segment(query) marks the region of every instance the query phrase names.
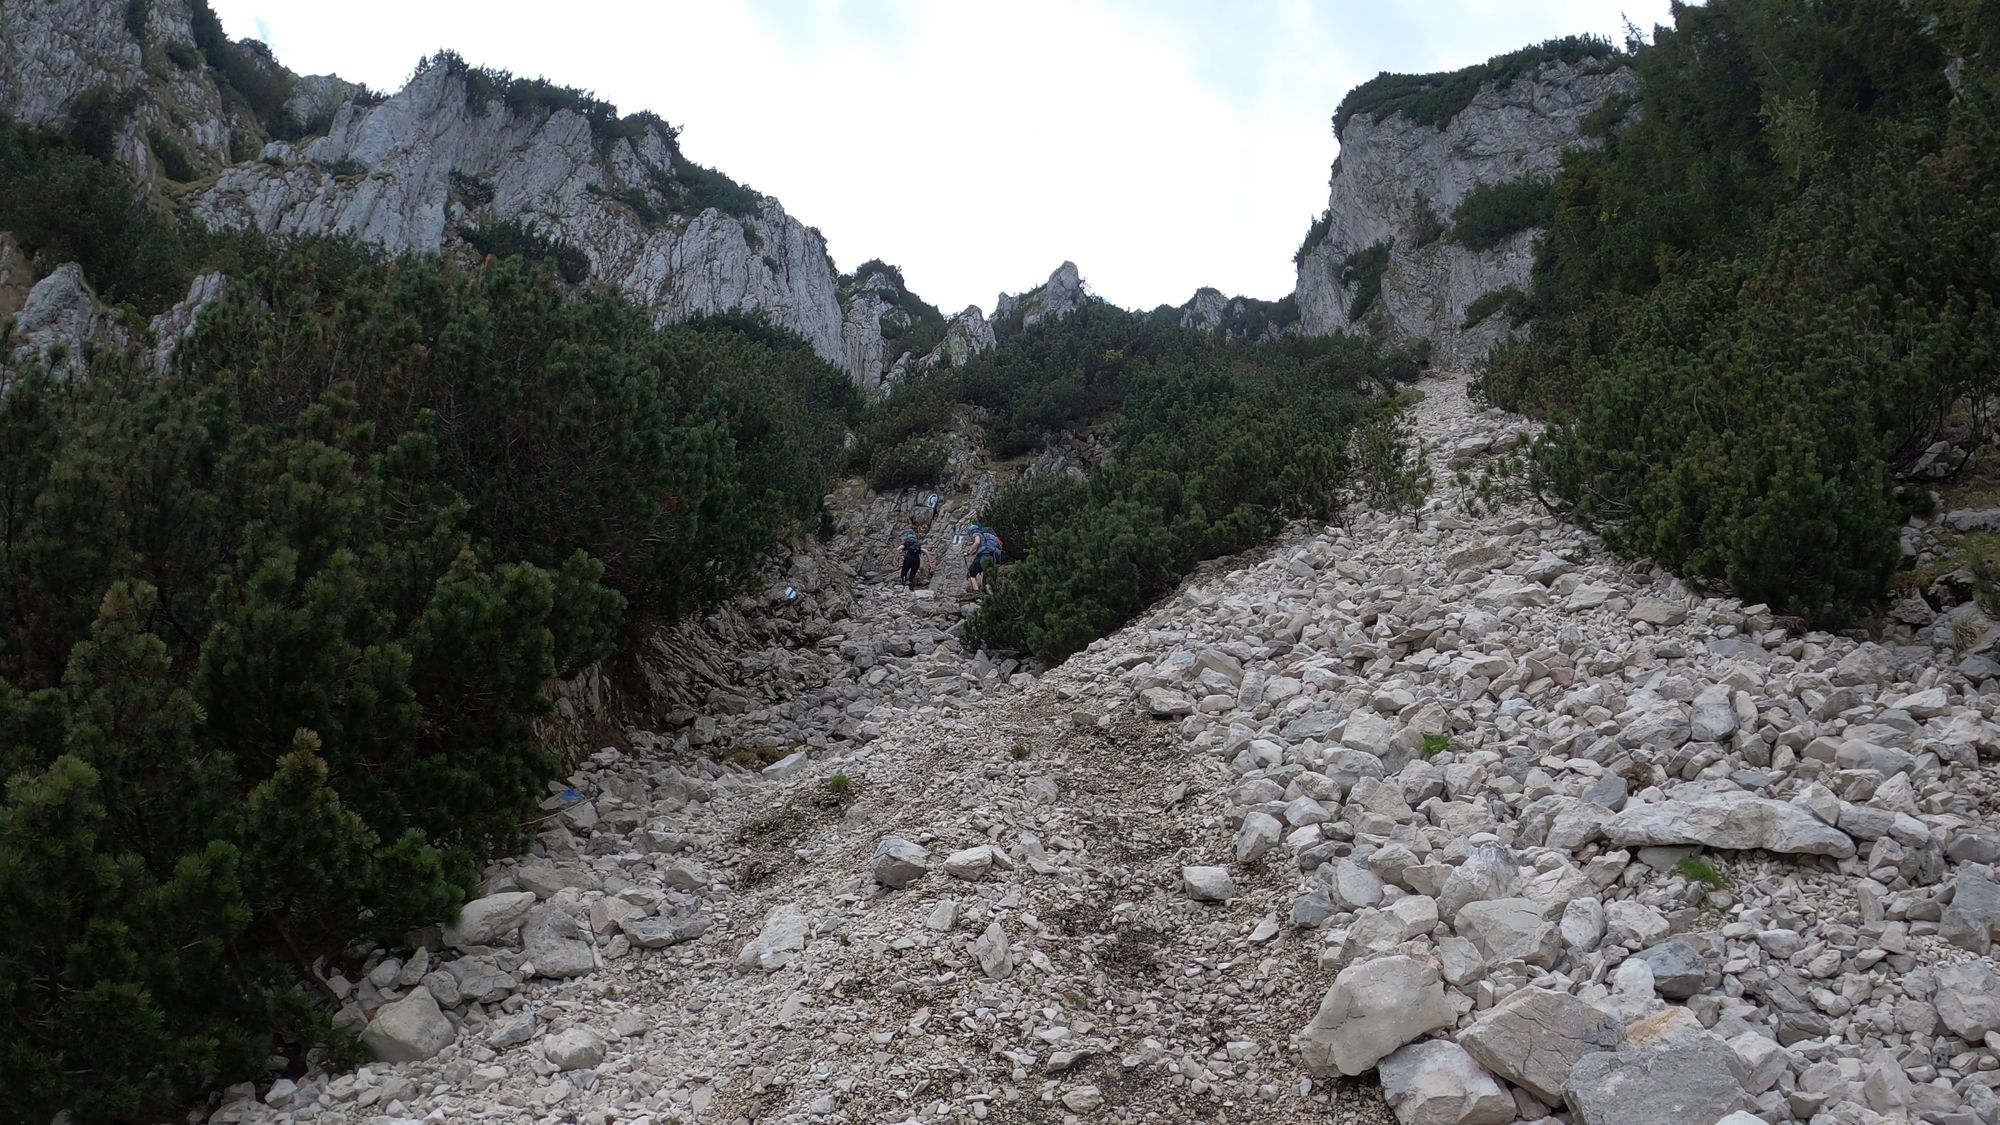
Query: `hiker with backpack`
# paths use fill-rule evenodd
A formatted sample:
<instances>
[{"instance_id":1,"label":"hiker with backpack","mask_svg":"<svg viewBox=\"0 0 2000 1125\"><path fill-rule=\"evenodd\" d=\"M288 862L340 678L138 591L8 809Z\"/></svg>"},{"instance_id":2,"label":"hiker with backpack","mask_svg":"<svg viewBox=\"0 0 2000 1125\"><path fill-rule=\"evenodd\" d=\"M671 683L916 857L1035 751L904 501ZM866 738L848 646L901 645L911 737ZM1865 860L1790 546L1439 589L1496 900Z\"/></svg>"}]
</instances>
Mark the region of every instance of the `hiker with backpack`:
<instances>
[{"instance_id":1,"label":"hiker with backpack","mask_svg":"<svg viewBox=\"0 0 2000 1125\"><path fill-rule=\"evenodd\" d=\"M924 547L915 530L904 532L901 543L902 554L899 580L914 592L919 582L919 575L930 558L930 552Z\"/></svg>"},{"instance_id":2,"label":"hiker with backpack","mask_svg":"<svg viewBox=\"0 0 2000 1125\"><path fill-rule=\"evenodd\" d=\"M985 580L987 569L997 572L1004 558L1004 547L996 530L973 523L966 532L968 560L967 589L972 592L982 592L985 588Z\"/></svg>"}]
</instances>

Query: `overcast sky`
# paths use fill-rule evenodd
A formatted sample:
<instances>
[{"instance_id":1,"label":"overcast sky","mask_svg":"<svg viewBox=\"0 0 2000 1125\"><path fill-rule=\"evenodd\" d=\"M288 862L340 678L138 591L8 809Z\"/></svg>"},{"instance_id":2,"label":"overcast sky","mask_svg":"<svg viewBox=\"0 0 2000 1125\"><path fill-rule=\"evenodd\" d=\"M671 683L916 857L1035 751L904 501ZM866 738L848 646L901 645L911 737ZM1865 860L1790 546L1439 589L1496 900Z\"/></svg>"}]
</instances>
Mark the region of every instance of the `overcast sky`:
<instances>
[{"instance_id":1,"label":"overcast sky","mask_svg":"<svg viewBox=\"0 0 2000 1125\"><path fill-rule=\"evenodd\" d=\"M1129 308L1182 303L1201 285L1269 299L1293 288L1292 254L1325 201L1335 145L1329 119L1345 91L1379 72L1454 69L1553 35L1590 32L1621 40L1626 17L1646 29L1666 18L1667 0L1017 0L569 0L210 0L232 37L262 37L298 73L334 73L388 92L401 87L422 55L450 46L472 62L588 89L627 112L649 108L681 128L685 153L779 199L793 216L823 231L842 270L877 256L903 268L910 288L950 312L1037 284L1063 259L1075 260L1092 291Z\"/></svg>"}]
</instances>

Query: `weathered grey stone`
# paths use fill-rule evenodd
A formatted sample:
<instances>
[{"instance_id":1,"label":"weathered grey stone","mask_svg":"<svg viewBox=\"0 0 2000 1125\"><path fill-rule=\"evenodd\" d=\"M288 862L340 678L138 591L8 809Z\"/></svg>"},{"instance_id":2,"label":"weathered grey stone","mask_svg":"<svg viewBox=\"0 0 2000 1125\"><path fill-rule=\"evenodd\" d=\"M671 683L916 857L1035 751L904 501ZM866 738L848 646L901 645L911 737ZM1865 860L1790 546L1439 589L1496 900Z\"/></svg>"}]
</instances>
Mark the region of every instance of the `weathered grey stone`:
<instances>
[{"instance_id":1,"label":"weathered grey stone","mask_svg":"<svg viewBox=\"0 0 2000 1125\"><path fill-rule=\"evenodd\" d=\"M1253 810L1245 815L1235 840L1235 855L1239 863L1252 863L1279 845L1283 837L1283 826L1277 819L1266 813Z\"/></svg>"},{"instance_id":2,"label":"weathered grey stone","mask_svg":"<svg viewBox=\"0 0 2000 1125\"><path fill-rule=\"evenodd\" d=\"M532 892L520 891L495 894L474 900L463 907L456 922L444 929L444 941L459 948L491 945L511 939L513 934L527 919L537 900Z\"/></svg>"},{"instance_id":3,"label":"weathered grey stone","mask_svg":"<svg viewBox=\"0 0 2000 1125\"><path fill-rule=\"evenodd\" d=\"M387 1062L419 1062L433 1057L456 1039L456 1030L440 1009L435 999L427 989L419 987L403 998L380 1008L362 1034L363 1043L381 1060Z\"/></svg>"},{"instance_id":4,"label":"weathered grey stone","mask_svg":"<svg viewBox=\"0 0 2000 1125\"><path fill-rule=\"evenodd\" d=\"M1661 996L1674 1000L1686 1000L1702 990L1710 959L1706 949L1691 936L1678 936L1651 946L1634 955L1637 960L1646 964L1652 973L1655 987Z\"/></svg>"},{"instance_id":5,"label":"weathered grey stone","mask_svg":"<svg viewBox=\"0 0 2000 1125\"><path fill-rule=\"evenodd\" d=\"M1722 742L1734 735L1740 723L1733 704L1731 689L1725 685L1717 684L1703 689L1694 700L1690 716L1691 739L1700 742Z\"/></svg>"},{"instance_id":6,"label":"weathered grey stone","mask_svg":"<svg viewBox=\"0 0 2000 1125\"><path fill-rule=\"evenodd\" d=\"M900 837L890 837L881 841L870 863L870 873L876 882L889 888L901 888L922 877L926 873L929 854L923 847Z\"/></svg>"},{"instance_id":7,"label":"weathered grey stone","mask_svg":"<svg viewBox=\"0 0 2000 1125\"><path fill-rule=\"evenodd\" d=\"M1552 1104L1561 1102L1563 1083L1577 1060L1589 1053L1613 1049L1620 1040L1619 1024L1600 1010L1568 994L1530 986L1512 994L1459 1032L1458 1040L1484 1067Z\"/></svg>"},{"instance_id":8,"label":"weathered grey stone","mask_svg":"<svg viewBox=\"0 0 2000 1125\"><path fill-rule=\"evenodd\" d=\"M1183 884L1189 897L1199 902L1223 902L1237 895L1234 885L1227 868L1215 866L1189 866L1183 868L1182 875Z\"/></svg>"},{"instance_id":9,"label":"weathered grey stone","mask_svg":"<svg viewBox=\"0 0 2000 1125\"><path fill-rule=\"evenodd\" d=\"M791 964L804 949L810 924L806 915L794 904L784 903L773 907L767 912L758 937L747 943L738 954L738 966L771 972Z\"/></svg>"},{"instance_id":10,"label":"weathered grey stone","mask_svg":"<svg viewBox=\"0 0 2000 1125\"><path fill-rule=\"evenodd\" d=\"M1713 1122L1745 1107L1748 1101L1735 1073L1736 1059L1728 1045L1702 1027L1686 1008L1669 1008L1629 1026L1617 1050L1586 1055L1573 1066L1563 1085L1564 1099L1579 1125L1682 1125L1696 1121Z\"/></svg>"},{"instance_id":11,"label":"weathered grey stone","mask_svg":"<svg viewBox=\"0 0 2000 1125\"><path fill-rule=\"evenodd\" d=\"M1759 849L1790 854L1808 854L1847 858L1856 853L1852 839L1795 805L1742 793L1701 793L1650 804L1630 805L1606 822L1606 836L1614 846L1696 845L1719 850Z\"/></svg>"},{"instance_id":12,"label":"weathered grey stone","mask_svg":"<svg viewBox=\"0 0 2000 1125\"><path fill-rule=\"evenodd\" d=\"M567 1071L594 1068L604 1060L607 1048L605 1041L595 1033L582 1028L574 1028L548 1035L543 1042L544 1056L561 1071Z\"/></svg>"},{"instance_id":13,"label":"weathered grey stone","mask_svg":"<svg viewBox=\"0 0 2000 1125\"><path fill-rule=\"evenodd\" d=\"M1938 986L1934 1001L1938 1017L1953 1034L1975 1043L1983 1042L1986 1036L2000 1030L2000 978L1988 964L1974 960L1938 969Z\"/></svg>"},{"instance_id":14,"label":"weathered grey stone","mask_svg":"<svg viewBox=\"0 0 2000 1125\"><path fill-rule=\"evenodd\" d=\"M973 952L984 974L990 979L998 980L1007 978L1012 974L1014 966L1008 942L1004 932L997 923L990 923L973 945Z\"/></svg>"},{"instance_id":15,"label":"weathered grey stone","mask_svg":"<svg viewBox=\"0 0 2000 1125\"><path fill-rule=\"evenodd\" d=\"M1324 996L1315 1016L1301 1032L1302 1059L1307 1072L1316 1076L1357 1075L1366 1072L1395 1049L1434 1030L1450 1026L1455 1017L1434 964L1406 956L1384 956L1353 964L1342 970Z\"/></svg>"},{"instance_id":16,"label":"weathered grey stone","mask_svg":"<svg viewBox=\"0 0 2000 1125\"><path fill-rule=\"evenodd\" d=\"M522 928L523 951L539 976L557 978L575 977L589 973L597 967L594 948L583 938L583 931L574 918L564 911L547 904L534 908Z\"/></svg>"},{"instance_id":17,"label":"weathered grey stone","mask_svg":"<svg viewBox=\"0 0 2000 1125\"><path fill-rule=\"evenodd\" d=\"M622 930L633 945L642 948L663 948L691 941L705 934L711 925L704 915L685 915L681 916L659 916L636 919L623 923Z\"/></svg>"},{"instance_id":18,"label":"weathered grey stone","mask_svg":"<svg viewBox=\"0 0 2000 1125\"><path fill-rule=\"evenodd\" d=\"M1687 614L1685 607L1652 598L1642 598L1636 602L1628 613L1628 620L1659 626L1677 625L1685 621Z\"/></svg>"},{"instance_id":19,"label":"weathered grey stone","mask_svg":"<svg viewBox=\"0 0 2000 1125\"><path fill-rule=\"evenodd\" d=\"M1587 953L1596 949L1604 936L1606 928L1606 912L1601 900L1595 897L1582 897L1571 900L1565 904L1559 924L1559 934L1564 945L1573 953Z\"/></svg>"},{"instance_id":20,"label":"weathered grey stone","mask_svg":"<svg viewBox=\"0 0 2000 1125\"><path fill-rule=\"evenodd\" d=\"M1380 1062L1378 1070L1384 1097L1402 1125L1507 1125L1515 1120L1515 1100L1463 1049L1447 1040L1431 1040L1401 1047Z\"/></svg>"},{"instance_id":21,"label":"weathered grey stone","mask_svg":"<svg viewBox=\"0 0 2000 1125\"><path fill-rule=\"evenodd\" d=\"M1472 942L1489 964L1517 961L1544 968L1553 966L1561 948L1557 926L1548 920L1539 904L1525 898L1509 898L1468 903L1452 921L1460 935Z\"/></svg>"},{"instance_id":22,"label":"weathered grey stone","mask_svg":"<svg viewBox=\"0 0 2000 1125\"><path fill-rule=\"evenodd\" d=\"M1985 954L1991 949L1996 933L2000 933L2000 884L1995 884L1990 869L1965 864L1959 870L1951 901L1943 910L1939 927L1939 935L1951 943L1976 953Z\"/></svg>"},{"instance_id":23,"label":"weathered grey stone","mask_svg":"<svg viewBox=\"0 0 2000 1125\"><path fill-rule=\"evenodd\" d=\"M524 1011L497 1024L487 1038L488 1045L497 1050L503 1050L522 1045L531 1041L539 1026L538 1016L532 1011Z\"/></svg>"}]
</instances>

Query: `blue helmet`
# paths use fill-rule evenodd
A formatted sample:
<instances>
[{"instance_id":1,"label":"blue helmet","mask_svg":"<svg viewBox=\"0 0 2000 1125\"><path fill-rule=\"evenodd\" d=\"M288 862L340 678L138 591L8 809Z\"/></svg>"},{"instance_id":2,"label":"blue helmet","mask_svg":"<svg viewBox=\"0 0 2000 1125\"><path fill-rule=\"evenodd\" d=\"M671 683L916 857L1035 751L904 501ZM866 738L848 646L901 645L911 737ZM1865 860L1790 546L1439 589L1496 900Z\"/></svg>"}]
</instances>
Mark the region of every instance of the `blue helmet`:
<instances>
[{"instance_id":1,"label":"blue helmet","mask_svg":"<svg viewBox=\"0 0 2000 1125\"><path fill-rule=\"evenodd\" d=\"M918 536L913 532L904 532L903 539L903 543L913 545L919 542Z\"/></svg>"}]
</instances>

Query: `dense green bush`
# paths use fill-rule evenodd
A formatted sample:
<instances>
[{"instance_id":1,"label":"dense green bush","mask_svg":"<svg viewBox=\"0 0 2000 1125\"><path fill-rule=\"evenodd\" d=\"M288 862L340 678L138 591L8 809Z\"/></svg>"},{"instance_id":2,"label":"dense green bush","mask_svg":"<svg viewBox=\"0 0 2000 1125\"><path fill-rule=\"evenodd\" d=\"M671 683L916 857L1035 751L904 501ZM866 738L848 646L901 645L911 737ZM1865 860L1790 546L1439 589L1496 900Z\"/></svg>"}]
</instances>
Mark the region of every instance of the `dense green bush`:
<instances>
[{"instance_id":1,"label":"dense green bush","mask_svg":"<svg viewBox=\"0 0 2000 1125\"><path fill-rule=\"evenodd\" d=\"M160 377L136 357L95 356L88 377L64 384L30 373L0 403L0 698L0 1082L0 1120L44 1120L67 1108L82 1122L162 1117L213 1085L259 1076L275 1048L327 1040L323 996L307 991L304 963L450 915L492 854L518 846L556 764L529 731L549 678L614 651L622 618L672 619L713 605L753 573L772 545L820 517L826 465L852 409L852 388L797 338L731 317L654 330L646 312L608 294L572 300L549 273L512 259L469 273L432 258L391 263L339 243L301 246L239 276Z\"/></svg>"},{"instance_id":2,"label":"dense green bush","mask_svg":"<svg viewBox=\"0 0 2000 1125\"><path fill-rule=\"evenodd\" d=\"M1083 508L1088 490L1083 477L1064 472L1030 472L1013 478L999 490L978 515L977 522L995 528L1002 538L1011 560L1018 561L1030 557L1041 538L1067 525Z\"/></svg>"},{"instance_id":3,"label":"dense green bush","mask_svg":"<svg viewBox=\"0 0 2000 1125\"><path fill-rule=\"evenodd\" d=\"M1895 560L1899 506L1893 476L1930 446L1947 420L1988 400L1996 390L2000 248L2000 117L1988 48L1995 33L1974 4L1907 5L1881 0L1802 8L1772 0L1717 0L1676 10L1676 25L1637 55L1640 112L1595 151L1572 151L1556 184L1557 211L1537 258L1530 341L1497 354L1482 388L1501 404L1546 412L1554 423L1535 452L1539 486L1616 545L1789 611L1838 620L1875 598ZM1942 74L1946 58L1968 58L1956 97Z\"/></svg>"},{"instance_id":4,"label":"dense green bush","mask_svg":"<svg viewBox=\"0 0 2000 1125\"><path fill-rule=\"evenodd\" d=\"M949 445L939 437L910 437L882 451L875 457L868 474L869 486L877 492L888 492L911 488L930 487L942 479L948 462Z\"/></svg>"},{"instance_id":5,"label":"dense green bush","mask_svg":"<svg viewBox=\"0 0 2000 1125\"><path fill-rule=\"evenodd\" d=\"M148 140L151 150L160 161L163 169L168 178L184 184L198 178L198 173L182 145L173 137L156 129L149 132Z\"/></svg>"},{"instance_id":6,"label":"dense green bush","mask_svg":"<svg viewBox=\"0 0 2000 1125\"><path fill-rule=\"evenodd\" d=\"M1476 251L1490 250L1517 233L1547 225L1555 214L1555 191L1552 181L1533 177L1480 185L1469 192L1454 210L1449 235L1451 240Z\"/></svg>"},{"instance_id":7,"label":"dense green bush","mask_svg":"<svg viewBox=\"0 0 2000 1125\"><path fill-rule=\"evenodd\" d=\"M590 263L583 250L557 238L541 233L533 223L511 220L459 227L459 235L478 253L498 258L520 257L533 262L547 261L554 265L559 276L569 284L580 284L589 277Z\"/></svg>"},{"instance_id":8,"label":"dense green bush","mask_svg":"<svg viewBox=\"0 0 2000 1125\"><path fill-rule=\"evenodd\" d=\"M1201 560L1243 550L1267 538L1290 516L1328 518L1337 510L1344 477L1347 431L1359 413L1354 387L1373 377L1370 349L1350 338L1335 338L1281 349L1240 350L1232 363L1200 364L1176 357L1135 369L1120 421L1117 453L1082 485L1025 484L995 500L994 523L1026 518L1027 559L1015 566L966 627L966 644L1027 652L1052 665L1126 622L1172 588Z\"/></svg>"},{"instance_id":9,"label":"dense green bush","mask_svg":"<svg viewBox=\"0 0 2000 1125\"><path fill-rule=\"evenodd\" d=\"M196 46L208 63L225 98L237 102L249 111L272 138L295 141L304 132L287 105L294 89L288 72L274 60L267 45L252 39L229 41L219 20L205 0L191 0L191 28Z\"/></svg>"},{"instance_id":10,"label":"dense green bush","mask_svg":"<svg viewBox=\"0 0 2000 1125\"><path fill-rule=\"evenodd\" d=\"M96 291L111 304L128 303L147 316L167 309L184 295L197 265L216 252L223 240L183 227L147 209L133 194L123 171L84 153L60 136L0 125L0 230L10 231L28 252L50 265L73 261L79 263Z\"/></svg>"},{"instance_id":11,"label":"dense green bush","mask_svg":"<svg viewBox=\"0 0 2000 1125\"><path fill-rule=\"evenodd\" d=\"M495 196L495 187L491 182L477 176L461 172L455 169L448 174L452 190L469 210L479 210L491 204Z\"/></svg>"},{"instance_id":12,"label":"dense green bush","mask_svg":"<svg viewBox=\"0 0 2000 1125\"><path fill-rule=\"evenodd\" d=\"M1349 256L1342 265L1339 278L1341 284L1355 289L1347 311L1349 323L1359 323L1380 296L1383 279L1391 262L1394 244L1392 240L1370 246Z\"/></svg>"},{"instance_id":13,"label":"dense green bush","mask_svg":"<svg viewBox=\"0 0 2000 1125\"><path fill-rule=\"evenodd\" d=\"M1363 113L1379 121L1399 112L1416 124L1442 127L1467 106L1487 82L1501 87L1554 61L1575 65L1589 60L1618 61L1621 53L1607 40L1570 36L1495 57L1487 62L1450 73L1409 75L1385 72L1350 91L1339 106L1333 121L1336 134L1343 132L1350 118Z\"/></svg>"},{"instance_id":14,"label":"dense green bush","mask_svg":"<svg viewBox=\"0 0 2000 1125\"><path fill-rule=\"evenodd\" d=\"M1527 318L1528 296L1516 285L1507 285L1480 295L1468 305L1461 327L1468 330L1478 325L1496 312L1507 310L1511 323L1518 324Z\"/></svg>"}]
</instances>

